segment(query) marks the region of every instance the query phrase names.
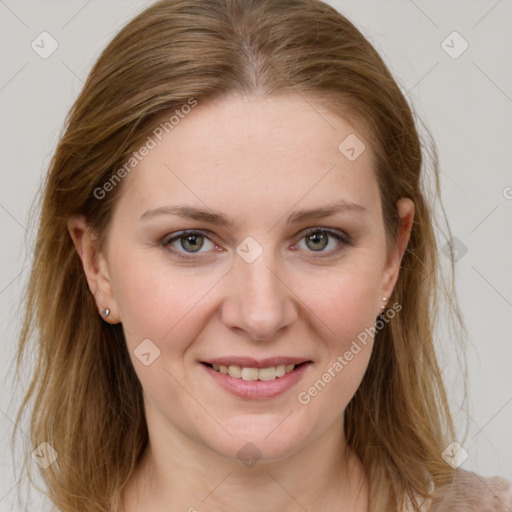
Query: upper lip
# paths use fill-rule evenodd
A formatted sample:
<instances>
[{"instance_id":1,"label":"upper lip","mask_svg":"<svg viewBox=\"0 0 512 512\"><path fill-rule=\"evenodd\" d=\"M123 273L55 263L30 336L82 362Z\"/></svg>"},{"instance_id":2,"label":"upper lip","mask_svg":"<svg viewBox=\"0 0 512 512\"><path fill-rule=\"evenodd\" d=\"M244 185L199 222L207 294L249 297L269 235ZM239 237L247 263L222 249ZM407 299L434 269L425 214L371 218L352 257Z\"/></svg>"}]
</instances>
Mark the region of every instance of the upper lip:
<instances>
[{"instance_id":1,"label":"upper lip","mask_svg":"<svg viewBox=\"0 0 512 512\"><path fill-rule=\"evenodd\" d=\"M217 358L201 361L202 362L214 365L237 366L249 368L263 368L281 365L294 364L298 365L305 362L309 362L310 360L306 358L283 356L266 358L258 360L250 357L241 357L231 356L229 357L225 357Z\"/></svg>"}]
</instances>

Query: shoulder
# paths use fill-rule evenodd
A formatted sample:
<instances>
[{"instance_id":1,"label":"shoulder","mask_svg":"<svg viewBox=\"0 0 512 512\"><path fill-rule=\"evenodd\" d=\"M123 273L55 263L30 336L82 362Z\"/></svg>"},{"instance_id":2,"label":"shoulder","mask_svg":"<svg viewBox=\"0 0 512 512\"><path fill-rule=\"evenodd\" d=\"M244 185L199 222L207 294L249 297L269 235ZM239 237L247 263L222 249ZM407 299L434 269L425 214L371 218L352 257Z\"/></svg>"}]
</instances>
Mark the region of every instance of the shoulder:
<instances>
[{"instance_id":1,"label":"shoulder","mask_svg":"<svg viewBox=\"0 0 512 512\"><path fill-rule=\"evenodd\" d=\"M444 512L448 510L452 512L512 512L512 481L497 476L485 477L473 472L459 469L455 473L455 480L450 484L434 490L432 498L422 509L426 512Z\"/></svg>"}]
</instances>

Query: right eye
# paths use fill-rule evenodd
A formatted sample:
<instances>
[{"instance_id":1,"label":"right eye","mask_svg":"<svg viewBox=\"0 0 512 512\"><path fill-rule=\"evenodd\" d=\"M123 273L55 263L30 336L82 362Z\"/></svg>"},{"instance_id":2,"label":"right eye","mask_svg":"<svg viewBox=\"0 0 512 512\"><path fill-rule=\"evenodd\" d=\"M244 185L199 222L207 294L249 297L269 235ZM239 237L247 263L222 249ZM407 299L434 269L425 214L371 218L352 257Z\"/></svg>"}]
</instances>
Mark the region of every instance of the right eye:
<instances>
[{"instance_id":1,"label":"right eye","mask_svg":"<svg viewBox=\"0 0 512 512\"><path fill-rule=\"evenodd\" d=\"M200 249L204 247L204 240L206 240L215 247L215 245L204 232L192 230L190 231L183 231L175 234L169 238L166 238L162 245L170 248L174 252L176 252L177 257L185 259L194 259L194 256L186 256L183 254L191 254L200 253ZM206 250L201 252L207 252Z\"/></svg>"}]
</instances>

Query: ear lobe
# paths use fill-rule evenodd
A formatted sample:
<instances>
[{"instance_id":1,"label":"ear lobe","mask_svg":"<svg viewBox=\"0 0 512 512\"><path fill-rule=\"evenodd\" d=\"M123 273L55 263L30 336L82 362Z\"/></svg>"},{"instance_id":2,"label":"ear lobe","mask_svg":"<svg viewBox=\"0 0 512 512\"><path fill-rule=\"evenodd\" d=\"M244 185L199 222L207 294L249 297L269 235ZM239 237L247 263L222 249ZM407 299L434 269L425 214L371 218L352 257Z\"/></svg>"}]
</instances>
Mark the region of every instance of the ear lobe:
<instances>
[{"instance_id":1,"label":"ear lobe","mask_svg":"<svg viewBox=\"0 0 512 512\"><path fill-rule=\"evenodd\" d=\"M110 308L109 321L117 316L117 310L113 294L107 263L104 256L99 250L97 237L88 224L83 216L77 216L69 219L67 225L76 250L81 260L83 269L88 283L89 288L94 297L100 313L106 308Z\"/></svg>"}]
</instances>

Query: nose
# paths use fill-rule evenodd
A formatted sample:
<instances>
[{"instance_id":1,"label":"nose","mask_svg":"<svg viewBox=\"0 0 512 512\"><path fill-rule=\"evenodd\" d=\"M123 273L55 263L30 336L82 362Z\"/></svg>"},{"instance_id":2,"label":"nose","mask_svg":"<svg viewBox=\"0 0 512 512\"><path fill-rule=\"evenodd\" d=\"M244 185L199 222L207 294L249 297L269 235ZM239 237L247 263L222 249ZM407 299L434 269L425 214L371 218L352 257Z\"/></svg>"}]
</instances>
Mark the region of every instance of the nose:
<instances>
[{"instance_id":1,"label":"nose","mask_svg":"<svg viewBox=\"0 0 512 512\"><path fill-rule=\"evenodd\" d=\"M277 264L269 249L265 249L257 259L249 263L237 255L232 271L228 273L229 279L225 284L228 295L223 302L222 313L222 319L225 325L234 330L241 331L248 338L261 341L273 339L294 322L297 317L297 304L292 286L287 281L288 274L283 271L282 265Z\"/></svg>"}]
</instances>

